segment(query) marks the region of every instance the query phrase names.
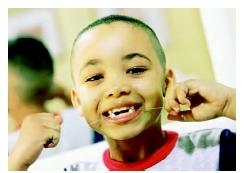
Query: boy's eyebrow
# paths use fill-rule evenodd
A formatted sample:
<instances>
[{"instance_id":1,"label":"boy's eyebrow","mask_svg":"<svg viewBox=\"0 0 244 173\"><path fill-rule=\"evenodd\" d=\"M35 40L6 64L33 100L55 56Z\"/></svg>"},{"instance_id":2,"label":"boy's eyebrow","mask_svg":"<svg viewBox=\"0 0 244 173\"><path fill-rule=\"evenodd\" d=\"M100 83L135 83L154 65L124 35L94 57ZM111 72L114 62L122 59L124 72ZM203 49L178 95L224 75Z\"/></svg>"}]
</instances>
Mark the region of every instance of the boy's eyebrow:
<instances>
[{"instance_id":1,"label":"boy's eyebrow","mask_svg":"<svg viewBox=\"0 0 244 173\"><path fill-rule=\"evenodd\" d=\"M122 57L122 60L130 60L136 57L138 57L143 58L147 60L151 63L151 60L149 58L142 54L138 53L133 53L126 55Z\"/></svg>"},{"instance_id":2,"label":"boy's eyebrow","mask_svg":"<svg viewBox=\"0 0 244 173\"><path fill-rule=\"evenodd\" d=\"M80 71L80 74L82 70L86 67L90 65L95 65L101 62L99 59L92 59L88 61L82 66L82 67Z\"/></svg>"}]
</instances>

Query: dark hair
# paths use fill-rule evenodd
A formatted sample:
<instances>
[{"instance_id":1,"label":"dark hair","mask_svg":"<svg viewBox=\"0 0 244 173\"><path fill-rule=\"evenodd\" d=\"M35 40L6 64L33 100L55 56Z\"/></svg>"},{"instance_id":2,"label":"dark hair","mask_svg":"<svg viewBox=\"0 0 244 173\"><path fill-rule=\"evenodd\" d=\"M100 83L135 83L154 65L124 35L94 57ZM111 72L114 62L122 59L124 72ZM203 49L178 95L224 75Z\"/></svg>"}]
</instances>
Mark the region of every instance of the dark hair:
<instances>
[{"instance_id":1,"label":"dark hair","mask_svg":"<svg viewBox=\"0 0 244 173\"><path fill-rule=\"evenodd\" d=\"M13 39L8 40L8 66L10 71L15 73L21 81L20 86L18 86L17 91L18 95L20 96L21 100L28 103L33 101L38 102L38 101L43 102L45 98L49 92L53 84L53 77L54 73L52 57L47 48L42 41L36 38L27 36L20 36Z\"/></svg>"},{"instance_id":2,"label":"dark hair","mask_svg":"<svg viewBox=\"0 0 244 173\"><path fill-rule=\"evenodd\" d=\"M154 33L153 29L143 22L139 20L128 16L120 15L110 15L105 17L104 17L97 20L92 23L79 32L79 33L75 39L73 45L71 55L71 65L72 63L73 49L77 41L83 33L97 26L104 24L110 24L116 22L123 22L139 28L143 30L148 34L151 39L152 44L157 55L161 64L162 68L165 69L166 61L164 52L159 40L158 39L155 32ZM73 75L72 76L73 78Z\"/></svg>"}]
</instances>

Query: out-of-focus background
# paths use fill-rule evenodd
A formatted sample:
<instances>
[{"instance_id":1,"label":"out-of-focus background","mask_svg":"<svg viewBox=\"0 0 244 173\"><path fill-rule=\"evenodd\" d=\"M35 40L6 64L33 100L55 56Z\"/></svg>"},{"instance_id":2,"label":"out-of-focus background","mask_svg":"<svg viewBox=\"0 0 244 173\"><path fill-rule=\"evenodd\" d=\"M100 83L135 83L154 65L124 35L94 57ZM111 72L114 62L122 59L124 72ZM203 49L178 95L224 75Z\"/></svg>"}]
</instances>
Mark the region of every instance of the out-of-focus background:
<instances>
[{"instance_id":1,"label":"out-of-focus background","mask_svg":"<svg viewBox=\"0 0 244 173\"><path fill-rule=\"evenodd\" d=\"M152 8L127 8L129 9L121 8L76 8L68 9L62 8L34 9L8 8L8 37L11 38L19 34L30 34L41 38L46 43L54 57L55 67L55 80L65 86L68 90L72 87L72 83L70 73L70 63L69 61L71 48L75 37L84 27L98 18L110 14L123 14L132 16L140 19L147 23L154 29L160 40L166 55L167 63L167 67L174 69L178 81L191 78L195 78L207 80L213 80L232 87L236 86L235 68L236 58L235 46L236 38L236 9L213 8L209 9L193 8ZM58 100L50 102L48 106L55 112L61 109L65 106L61 101ZM10 133L17 127L9 114L8 129Z\"/></svg>"}]
</instances>

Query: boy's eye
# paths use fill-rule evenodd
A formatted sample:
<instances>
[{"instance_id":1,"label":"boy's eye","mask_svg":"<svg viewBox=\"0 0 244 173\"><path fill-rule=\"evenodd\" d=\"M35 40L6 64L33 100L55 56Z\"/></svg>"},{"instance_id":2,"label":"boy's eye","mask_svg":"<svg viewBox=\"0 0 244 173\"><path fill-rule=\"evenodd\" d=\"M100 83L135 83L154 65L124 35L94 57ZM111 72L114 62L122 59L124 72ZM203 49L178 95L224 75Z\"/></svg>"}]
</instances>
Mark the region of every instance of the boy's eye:
<instances>
[{"instance_id":1,"label":"boy's eye","mask_svg":"<svg viewBox=\"0 0 244 173\"><path fill-rule=\"evenodd\" d=\"M87 79L86 82L90 82L99 80L103 78L103 76L98 74L95 75Z\"/></svg>"},{"instance_id":2,"label":"boy's eye","mask_svg":"<svg viewBox=\"0 0 244 173\"><path fill-rule=\"evenodd\" d=\"M136 74L137 75L142 73L147 70L143 67L134 67L132 68L126 71L128 72L125 73L130 74Z\"/></svg>"}]
</instances>

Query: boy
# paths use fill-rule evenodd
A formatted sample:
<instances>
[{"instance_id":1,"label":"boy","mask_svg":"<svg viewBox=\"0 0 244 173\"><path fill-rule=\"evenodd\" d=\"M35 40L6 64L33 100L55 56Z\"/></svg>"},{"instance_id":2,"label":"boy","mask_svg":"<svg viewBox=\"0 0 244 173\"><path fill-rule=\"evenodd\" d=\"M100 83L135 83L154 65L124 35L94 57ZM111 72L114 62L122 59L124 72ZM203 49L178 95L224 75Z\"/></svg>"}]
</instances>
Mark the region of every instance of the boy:
<instances>
[{"instance_id":1,"label":"boy","mask_svg":"<svg viewBox=\"0 0 244 173\"><path fill-rule=\"evenodd\" d=\"M175 119L183 121L194 120L200 121L215 118L219 116L225 116L235 119L235 89L216 83L194 80L190 80L183 83L175 84L175 78L172 70L166 68L165 56L157 37L150 27L138 20L126 16L112 15L96 21L81 31L75 40L72 51L71 62L74 87L71 91L72 103L93 129L104 135L109 147L98 162L90 163L83 162L72 165L66 169L85 170L198 170L222 170L222 165L225 160L220 151L219 140L221 134L236 135L222 129L209 129L180 136L175 132L162 130L160 113L163 106L169 113L168 119ZM54 117L50 114L46 114L46 120L41 120L31 115L25 120L24 129L14 150L9 157L9 170L26 170L35 160L45 143L45 147L54 147L59 141L49 139L59 139L59 130L62 119L58 116ZM35 130L40 135L38 139L27 136L32 121L36 122ZM190 111L184 112L180 111L179 104L184 104L190 107ZM27 147L22 145L20 141L29 141L28 146L34 146L24 155Z\"/></svg>"}]
</instances>

